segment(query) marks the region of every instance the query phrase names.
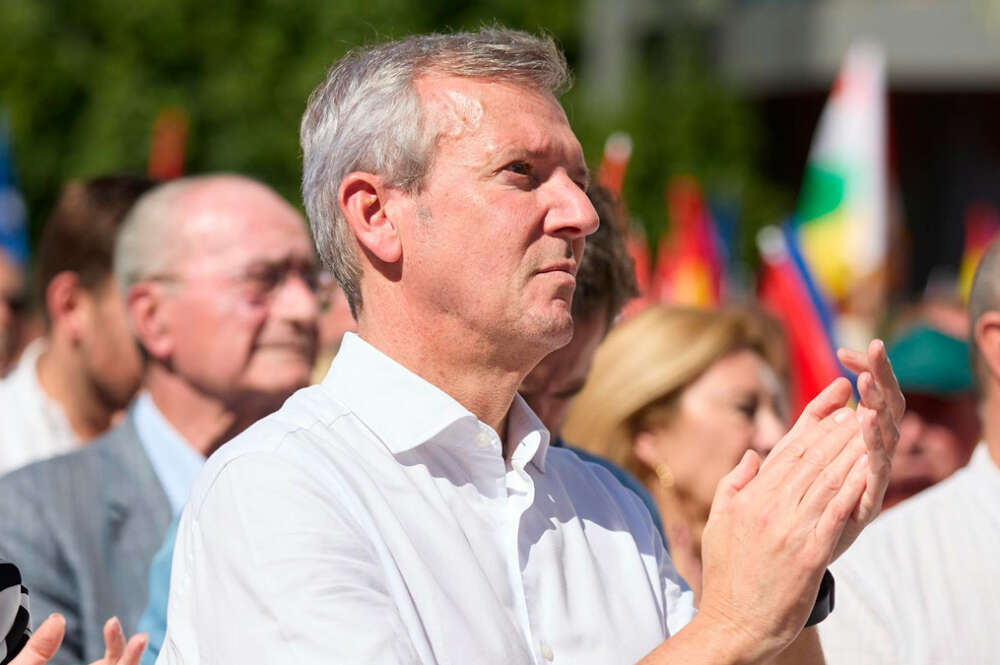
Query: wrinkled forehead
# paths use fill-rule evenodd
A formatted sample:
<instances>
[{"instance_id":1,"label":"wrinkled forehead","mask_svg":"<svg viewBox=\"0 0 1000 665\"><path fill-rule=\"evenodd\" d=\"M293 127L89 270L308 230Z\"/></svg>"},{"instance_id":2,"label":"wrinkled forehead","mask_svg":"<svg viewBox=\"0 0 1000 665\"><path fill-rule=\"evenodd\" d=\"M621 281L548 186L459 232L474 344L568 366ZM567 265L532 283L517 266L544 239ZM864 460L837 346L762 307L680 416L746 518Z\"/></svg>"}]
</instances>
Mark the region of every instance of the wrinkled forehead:
<instances>
[{"instance_id":1,"label":"wrinkled forehead","mask_svg":"<svg viewBox=\"0 0 1000 665\"><path fill-rule=\"evenodd\" d=\"M184 264L207 265L238 269L254 263L273 263L291 261L314 261L312 243L300 214L276 195L256 196L251 193L244 198L194 201L182 207L182 223L178 229L176 249Z\"/></svg>"},{"instance_id":2,"label":"wrinkled forehead","mask_svg":"<svg viewBox=\"0 0 1000 665\"><path fill-rule=\"evenodd\" d=\"M427 121L441 139L455 138L467 133L479 130L489 123L526 112L542 117L557 124L564 125L567 132L572 135L565 112L553 94L527 81L504 81L456 76L428 74L417 79L414 85L423 106Z\"/></svg>"}]
</instances>

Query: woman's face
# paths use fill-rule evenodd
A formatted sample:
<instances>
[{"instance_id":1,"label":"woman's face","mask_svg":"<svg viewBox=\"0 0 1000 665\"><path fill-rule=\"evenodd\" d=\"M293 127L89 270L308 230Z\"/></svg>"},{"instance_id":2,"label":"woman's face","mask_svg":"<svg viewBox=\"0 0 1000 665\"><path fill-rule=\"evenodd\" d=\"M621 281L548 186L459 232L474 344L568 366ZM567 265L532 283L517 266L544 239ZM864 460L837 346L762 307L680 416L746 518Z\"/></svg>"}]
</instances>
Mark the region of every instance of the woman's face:
<instances>
[{"instance_id":1,"label":"woman's face","mask_svg":"<svg viewBox=\"0 0 1000 665\"><path fill-rule=\"evenodd\" d=\"M729 353L715 362L679 395L676 411L668 424L645 436L645 451L636 450L641 459L652 468L658 463L666 463L674 475L676 491L680 497L702 507L707 516L718 481L736 465L747 450L754 450L763 457L771 450L787 429L787 413L785 392L775 373L759 354L749 348Z\"/></svg>"}]
</instances>

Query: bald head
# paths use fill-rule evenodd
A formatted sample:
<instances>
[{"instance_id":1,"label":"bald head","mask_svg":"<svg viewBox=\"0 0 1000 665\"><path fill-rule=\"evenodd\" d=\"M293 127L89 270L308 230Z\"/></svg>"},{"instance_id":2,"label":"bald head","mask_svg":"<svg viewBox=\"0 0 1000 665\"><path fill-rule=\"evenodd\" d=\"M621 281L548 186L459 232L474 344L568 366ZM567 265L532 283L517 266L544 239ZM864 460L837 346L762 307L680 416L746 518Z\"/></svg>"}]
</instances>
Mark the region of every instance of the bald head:
<instances>
[{"instance_id":1,"label":"bald head","mask_svg":"<svg viewBox=\"0 0 1000 665\"><path fill-rule=\"evenodd\" d=\"M269 224L298 224L304 229L304 223L298 212L271 188L255 180L239 175L222 174L183 178L160 185L142 197L132 209L119 232L114 253L114 274L124 293L134 284L142 279L167 273L181 262L202 256L217 256L233 246L232 240L239 237L239 227L262 212L267 212Z\"/></svg>"},{"instance_id":2,"label":"bald head","mask_svg":"<svg viewBox=\"0 0 1000 665\"><path fill-rule=\"evenodd\" d=\"M981 390L990 384L991 371L980 347L982 340L978 331L980 320L985 314L992 312L1000 312L1000 237L991 243L981 259L976 272L970 294L968 307L971 330L971 359L977 382Z\"/></svg>"},{"instance_id":3,"label":"bald head","mask_svg":"<svg viewBox=\"0 0 1000 665\"><path fill-rule=\"evenodd\" d=\"M270 188L251 179L233 175L213 175L178 180L156 187L140 199L124 222L115 246L114 271L126 301L130 326L147 356L150 377L172 377L170 386L185 385L190 394L229 405L235 410L254 406L253 420L262 416L307 382L316 346L316 261L304 221L294 208Z\"/></svg>"}]
</instances>

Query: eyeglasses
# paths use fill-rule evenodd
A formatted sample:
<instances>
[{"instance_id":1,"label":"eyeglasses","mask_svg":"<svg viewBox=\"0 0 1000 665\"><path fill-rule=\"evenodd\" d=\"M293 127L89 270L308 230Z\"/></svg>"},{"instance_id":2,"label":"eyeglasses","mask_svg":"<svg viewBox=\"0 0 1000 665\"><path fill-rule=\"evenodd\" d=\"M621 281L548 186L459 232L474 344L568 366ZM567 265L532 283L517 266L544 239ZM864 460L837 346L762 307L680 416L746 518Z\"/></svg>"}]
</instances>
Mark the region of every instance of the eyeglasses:
<instances>
[{"instance_id":1,"label":"eyeglasses","mask_svg":"<svg viewBox=\"0 0 1000 665\"><path fill-rule=\"evenodd\" d=\"M260 263L234 275L184 275L176 273L163 273L144 277L145 280L181 283L199 278L220 279L238 285L246 300L253 305L269 305L289 279L294 277L301 281L318 300L321 308L325 308L330 302L332 278L329 274L316 268L312 265L291 261L283 261L275 263Z\"/></svg>"},{"instance_id":2,"label":"eyeglasses","mask_svg":"<svg viewBox=\"0 0 1000 665\"><path fill-rule=\"evenodd\" d=\"M27 296L22 292L12 292L10 293L0 293L0 300L5 304L7 308L12 314L17 315L21 313L27 309Z\"/></svg>"}]
</instances>

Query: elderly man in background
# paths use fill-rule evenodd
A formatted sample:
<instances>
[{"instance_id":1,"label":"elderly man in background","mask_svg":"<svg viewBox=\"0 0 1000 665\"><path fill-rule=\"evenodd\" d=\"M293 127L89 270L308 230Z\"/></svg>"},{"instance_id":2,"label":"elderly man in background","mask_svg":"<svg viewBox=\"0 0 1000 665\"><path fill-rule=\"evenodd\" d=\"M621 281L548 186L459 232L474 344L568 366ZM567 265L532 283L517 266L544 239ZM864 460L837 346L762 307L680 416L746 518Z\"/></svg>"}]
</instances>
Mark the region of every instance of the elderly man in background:
<instances>
[{"instance_id":1,"label":"elderly man in background","mask_svg":"<svg viewBox=\"0 0 1000 665\"><path fill-rule=\"evenodd\" d=\"M302 391L214 455L197 481L179 527L165 641L158 663L478 663L759 663L774 657L804 629L826 567L878 512L902 404L882 345L845 358L860 374L863 424L845 404L851 392L846 379L830 385L764 464L750 453L722 483L705 540L705 584L700 612L673 567L645 507L614 478L549 443L549 433L516 391L533 366L573 337L571 305L585 240L597 227L582 150L555 95L568 81L565 60L552 41L500 28L473 33L418 36L354 52L333 67L311 97L302 125L303 191L319 252L335 274L357 315L358 335L347 334L323 384Z\"/></svg>"},{"instance_id":2,"label":"elderly man in background","mask_svg":"<svg viewBox=\"0 0 1000 665\"><path fill-rule=\"evenodd\" d=\"M969 301L973 371L980 394L979 409L983 438L967 467L886 512L833 567L838 581L837 612L820 628L821 640L830 665L973 663L995 663L1000 655L1000 610L996 604L1000 593L1000 242L994 242L985 253L975 275ZM952 357L952 363L965 360Z\"/></svg>"},{"instance_id":3,"label":"elderly man in background","mask_svg":"<svg viewBox=\"0 0 1000 665\"><path fill-rule=\"evenodd\" d=\"M133 203L154 184L144 178L122 175L68 183L63 189L43 231L37 254L39 297L47 324L47 334L27 347L14 371L0 383L0 474L34 461L69 451L107 430L113 418L131 401L140 383L142 367L140 354L129 332L120 293L112 275L112 253L117 232Z\"/></svg>"},{"instance_id":4,"label":"elderly man in background","mask_svg":"<svg viewBox=\"0 0 1000 665\"><path fill-rule=\"evenodd\" d=\"M40 617L56 610L66 617L66 639L52 663L83 663L103 654L102 625L108 616L116 615L127 633L133 632L147 597L147 574L152 557L172 519L181 511L192 483L204 461L221 444L276 408L295 390L307 384L316 346L315 256L301 216L269 187L245 177L222 175L184 179L162 185L144 196L130 213L115 244L114 271L126 303L130 325L147 358L144 388L123 422L83 450L32 465L0 479L0 557L18 562L34 608Z\"/></svg>"}]
</instances>

